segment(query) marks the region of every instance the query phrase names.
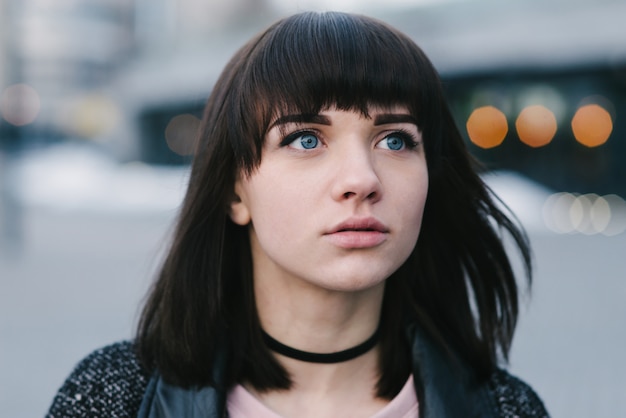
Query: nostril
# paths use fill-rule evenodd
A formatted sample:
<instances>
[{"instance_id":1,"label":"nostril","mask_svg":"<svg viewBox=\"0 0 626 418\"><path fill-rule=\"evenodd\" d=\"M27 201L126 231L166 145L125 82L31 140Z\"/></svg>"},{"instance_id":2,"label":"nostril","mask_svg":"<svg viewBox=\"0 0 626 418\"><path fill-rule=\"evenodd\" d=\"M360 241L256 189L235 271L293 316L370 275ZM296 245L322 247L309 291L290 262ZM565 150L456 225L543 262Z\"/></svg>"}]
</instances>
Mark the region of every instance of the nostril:
<instances>
[{"instance_id":1,"label":"nostril","mask_svg":"<svg viewBox=\"0 0 626 418\"><path fill-rule=\"evenodd\" d=\"M344 192L343 195L344 199L349 199L354 197L357 196L357 193L353 192ZM376 191L374 191L370 193L366 196L367 201L368 200L373 200L377 198L378 194Z\"/></svg>"}]
</instances>

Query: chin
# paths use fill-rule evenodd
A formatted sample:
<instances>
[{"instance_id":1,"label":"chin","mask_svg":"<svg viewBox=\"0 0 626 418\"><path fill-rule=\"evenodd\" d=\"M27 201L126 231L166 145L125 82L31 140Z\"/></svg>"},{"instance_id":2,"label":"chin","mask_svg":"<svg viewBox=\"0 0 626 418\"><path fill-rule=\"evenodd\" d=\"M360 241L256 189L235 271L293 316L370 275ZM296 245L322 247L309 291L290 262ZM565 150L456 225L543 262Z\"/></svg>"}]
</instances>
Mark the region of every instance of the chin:
<instances>
[{"instance_id":1,"label":"chin","mask_svg":"<svg viewBox=\"0 0 626 418\"><path fill-rule=\"evenodd\" d=\"M365 276L355 276L353 275L347 276L338 277L333 280L325 280L317 285L331 291L348 292L357 292L372 289L380 286L384 286L387 276L379 277L372 277L371 275Z\"/></svg>"},{"instance_id":2,"label":"chin","mask_svg":"<svg viewBox=\"0 0 626 418\"><path fill-rule=\"evenodd\" d=\"M359 291L383 285L386 281L401 265L400 259L390 262L391 260L386 260L387 262L379 262L370 258L369 262L365 260L361 260L357 263L347 263L340 266L336 265L325 271L323 269L316 274L318 280L320 285L330 290L345 291Z\"/></svg>"}]
</instances>

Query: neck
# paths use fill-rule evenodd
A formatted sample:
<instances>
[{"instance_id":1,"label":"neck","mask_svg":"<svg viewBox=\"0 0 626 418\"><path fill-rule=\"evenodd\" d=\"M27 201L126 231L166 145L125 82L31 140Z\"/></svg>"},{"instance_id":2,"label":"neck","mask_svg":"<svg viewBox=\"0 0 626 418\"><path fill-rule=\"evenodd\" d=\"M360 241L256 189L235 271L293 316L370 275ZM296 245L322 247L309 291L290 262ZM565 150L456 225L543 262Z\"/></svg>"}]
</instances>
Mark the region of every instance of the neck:
<instances>
[{"instance_id":1,"label":"neck","mask_svg":"<svg viewBox=\"0 0 626 418\"><path fill-rule=\"evenodd\" d=\"M287 289L277 289L277 287L255 286L255 292L257 308L262 327L265 332L283 344L298 350L316 353L331 353L349 349L362 343L372 336L378 327L384 289L384 285L355 292L337 292L314 288L294 289L294 285Z\"/></svg>"},{"instance_id":2,"label":"neck","mask_svg":"<svg viewBox=\"0 0 626 418\"><path fill-rule=\"evenodd\" d=\"M372 416L389 401L377 397L376 390L379 374L378 364L379 348L375 348L352 360L340 363L326 364L310 363L292 359L279 354L275 355L289 373L293 386L287 391L280 391L258 392L250 385L246 385L247 389L265 404L282 416L297 416L305 418L321 416ZM302 405L307 406L303 412Z\"/></svg>"},{"instance_id":3,"label":"neck","mask_svg":"<svg viewBox=\"0 0 626 418\"><path fill-rule=\"evenodd\" d=\"M281 343L298 350L316 353L330 353L344 351L362 343L372 336L378 328L384 290L384 283L367 289L352 291L333 291L320 288L294 278L283 281L275 276L267 280L257 276L254 281L254 287L257 309L263 330ZM344 406L352 408L363 407L363 416L369 416L385 402L376 397L375 392L379 376L379 348L377 344L374 348L355 358L342 362L327 364L312 363L294 359L274 352L277 359L287 371L293 384L289 391L275 391L256 393L253 388L248 387L256 396L273 409L286 416L303 416L301 405L317 405L334 409L327 416L342 416L354 412L336 413Z\"/></svg>"},{"instance_id":4,"label":"neck","mask_svg":"<svg viewBox=\"0 0 626 418\"><path fill-rule=\"evenodd\" d=\"M278 341L265 332L263 332L264 341L268 348L274 352L293 359L311 363L326 364L340 363L354 359L364 354L377 345L379 338L379 328L367 340L351 348L341 351L329 353L315 353L299 350L284 344Z\"/></svg>"}]
</instances>

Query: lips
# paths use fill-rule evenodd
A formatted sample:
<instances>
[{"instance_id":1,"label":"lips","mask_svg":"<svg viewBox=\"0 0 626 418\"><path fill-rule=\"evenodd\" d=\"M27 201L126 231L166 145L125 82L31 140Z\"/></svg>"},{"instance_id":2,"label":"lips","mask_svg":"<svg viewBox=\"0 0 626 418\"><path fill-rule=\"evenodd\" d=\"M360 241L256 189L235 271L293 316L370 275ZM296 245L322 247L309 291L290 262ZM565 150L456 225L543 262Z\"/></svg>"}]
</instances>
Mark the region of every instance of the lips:
<instances>
[{"instance_id":1,"label":"lips","mask_svg":"<svg viewBox=\"0 0 626 418\"><path fill-rule=\"evenodd\" d=\"M344 221L332 228L329 233L334 233L348 231L369 231L384 232L388 232L387 227L375 218L368 217L359 219L357 218Z\"/></svg>"},{"instance_id":2,"label":"lips","mask_svg":"<svg viewBox=\"0 0 626 418\"><path fill-rule=\"evenodd\" d=\"M328 232L324 236L333 244L341 248L350 249L369 248L377 246L383 243L387 238L389 230L383 223L372 217L366 218L351 218L335 226Z\"/></svg>"}]
</instances>

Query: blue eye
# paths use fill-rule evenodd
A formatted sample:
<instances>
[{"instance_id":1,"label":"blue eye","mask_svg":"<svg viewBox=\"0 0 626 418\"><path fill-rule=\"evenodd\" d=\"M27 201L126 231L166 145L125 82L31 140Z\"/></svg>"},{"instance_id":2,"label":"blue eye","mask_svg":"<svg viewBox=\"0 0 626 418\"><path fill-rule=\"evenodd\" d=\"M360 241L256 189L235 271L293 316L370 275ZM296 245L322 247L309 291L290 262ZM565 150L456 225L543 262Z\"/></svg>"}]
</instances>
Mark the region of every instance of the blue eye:
<instances>
[{"instance_id":1,"label":"blue eye","mask_svg":"<svg viewBox=\"0 0 626 418\"><path fill-rule=\"evenodd\" d=\"M389 149L395 150L399 150L403 148L405 144L404 140L398 137L394 136L391 136L386 139Z\"/></svg>"},{"instance_id":2,"label":"blue eye","mask_svg":"<svg viewBox=\"0 0 626 418\"><path fill-rule=\"evenodd\" d=\"M305 134L301 136L298 139L299 144L305 149L311 149L316 148L319 142L318 138L314 135L310 134Z\"/></svg>"},{"instance_id":3,"label":"blue eye","mask_svg":"<svg viewBox=\"0 0 626 418\"><path fill-rule=\"evenodd\" d=\"M399 135L393 134L386 137L381 141L380 140L379 145L383 148L395 151L402 150L406 145L406 140Z\"/></svg>"},{"instance_id":4,"label":"blue eye","mask_svg":"<svg viewBox=\"0 0 626 418\"><path fill-rule=\"evenodd\" d=\"M313 149L318 147L320 141L317 136L312 133L308 132L296 132L289 135L281 142L281 146L288 146L297 149Z\"/></svg>"}]
</instances>

